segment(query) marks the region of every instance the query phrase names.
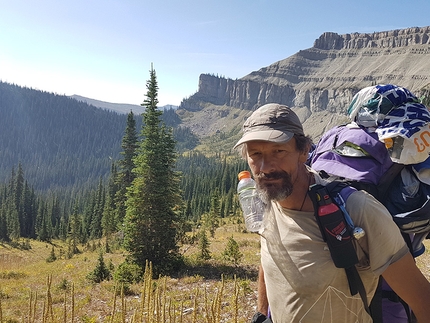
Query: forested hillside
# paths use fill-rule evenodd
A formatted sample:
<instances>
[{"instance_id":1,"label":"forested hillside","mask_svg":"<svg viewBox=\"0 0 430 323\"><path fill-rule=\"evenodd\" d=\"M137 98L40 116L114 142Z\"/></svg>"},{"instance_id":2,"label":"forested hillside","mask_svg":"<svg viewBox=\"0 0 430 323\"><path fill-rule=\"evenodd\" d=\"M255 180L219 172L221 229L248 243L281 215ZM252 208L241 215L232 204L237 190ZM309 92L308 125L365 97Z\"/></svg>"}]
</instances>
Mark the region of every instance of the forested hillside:
<instances>
[{"instance_id":1,"label":"forested hillside","mask_svg":"<svg viewBox=\"0 0 430 323\"><path fill-rule=\"evenodd\" d=\"M11 175L11 170L21 164L25 172L25 177L37 190L82 188L87 185L96 185L100 178L106 179L109 174L112 161L120 159L121 141L126 124L126 115L98 108L65 96L40 91L0 82L0 131L2 139L0 143L0 183L4 183ZM187 129L178 129L174 139L179 139L178 148L193 148L197 141ZM181 122L173 111L166 110L162 119L170 126L176 126ZM136 115L136 119L139 130L142 121L140 115Z\"/></svg>"},{"instance_id":2,"label":"forested hillside","mask_svg":"<svg viewBox=\"0 0 430 323\"><path fill-rule=\"evenodd\" d=\"M69 239L71 256L75 251L77 243L85 243L90 239L99 238L121 227L125 212L124 205L126 187L131 183L126 177L136 165L127 166L127 140L131 139L132 149L129 161L133 159L134 151L142 140L142 115L122 115L97 108L64 96L34 90L0 82L0 127L3 138L0 142L0 192L0 241L9 241L22 237L50 241L54 239ZM181 199L177 211L184 222L197 223L203 219L212 231L217 225L219 218L240 215L235 195L238 172L246 167L244 161L229 156L230 150L225 154L218 153L208 157L192 149L200 142L187 128L179 127L181 120L173 109L160 112L163 123L173 128L177 154L175 169L178 173ZM130 139L126 137L129 128Z\"/></svg>"},{"instance_id":3,"label":"forested hillside","mask_svg":"<svg viewBox=\"0 0 430 323\"><path fill-rule=\"evenodd\" d=\"M110 168L111 158L115 159L119 158L120 144L126 118L125 116L93 107L65 96L43 92L4 83L0 83L0 126L2 138L0 142L0 181L4 182L10 175L11 169L21 163L27 178L36 189L45 189L58 187L79 186L96 182L101 177L105 177Z\"/></svg>"}]
</instances>

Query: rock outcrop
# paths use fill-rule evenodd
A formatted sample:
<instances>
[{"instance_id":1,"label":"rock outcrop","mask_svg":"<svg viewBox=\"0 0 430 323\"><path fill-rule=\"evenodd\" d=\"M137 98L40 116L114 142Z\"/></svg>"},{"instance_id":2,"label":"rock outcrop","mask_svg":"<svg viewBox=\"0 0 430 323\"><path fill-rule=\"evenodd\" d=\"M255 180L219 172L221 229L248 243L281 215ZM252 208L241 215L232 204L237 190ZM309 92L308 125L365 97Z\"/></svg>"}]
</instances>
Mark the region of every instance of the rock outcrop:
<instances>
[{"instance_id":1,"label":"rock outcrop","mask_svg":"<svg viewBox=\"0 0 430 323\"><path fill-rule=\"evenodd\" d=\"M182 102L180 109L199 111L209 104L232 107L247 110L253 110L259 106L271 102L282 103L294 108L306 110L305 119L316 113L331 113L344 114L354 94L364 87L376 84L391 83L406 87L416 94L430 83L430 27L416 27L407 29L370 33L356 33L341 35L331 32L324 33L315 41L313 47L299 52L283 60L274 63L239 79L235 80L204 74L200 75L198 92Z\"/></svg>"}]
</instances>

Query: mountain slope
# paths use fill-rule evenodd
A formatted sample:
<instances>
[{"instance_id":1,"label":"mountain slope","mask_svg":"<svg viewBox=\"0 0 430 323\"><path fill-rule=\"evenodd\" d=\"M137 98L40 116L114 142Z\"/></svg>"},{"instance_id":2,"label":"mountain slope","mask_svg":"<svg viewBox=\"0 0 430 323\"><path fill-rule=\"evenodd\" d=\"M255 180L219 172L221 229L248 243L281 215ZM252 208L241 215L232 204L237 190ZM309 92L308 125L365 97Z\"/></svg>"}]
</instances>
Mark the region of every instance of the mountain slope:
<instances>
[{"instance_id":1,"label":"mountain slope","mask_svg":"<svg viewBox=\"0 0 430 323\"><path fill-rule=\"evenodd\" d=\"M96 107L116 112L123 114L127 114L131 111L136 115L144 112L144 108L143 107L139 105L129 104L115 103L111 103L84 97L79 95L72 95L70 97L78 101L86 103L89 105L92 105Z\"/></svg>"},{"instance_id":2,"label":"mountain slope","mask_svg":"<svg viewBox=\"0 0 430 323\"><path fill-rule=\"evenodd\" d=\"M145 109L140 105L120 103L111 103L94 99L89 98L78 95L73 95L69 97L78 100L76 101L84 102L90 105L100 108L123 114L127 114L131 111L136 115L143 113ZM178 107L174 105L167 105L159 107L160 110L177 109Z\"/></svg>"},{"instance_id":3,"label":"mountain slope","mask_svg":"<svg viewBox=\"0 0 430 323\"><path fill-rule=\"evenodd\" d=\"M54 94L0 82L0 132L2 140L0 142L0 184L5 182L10 178L13 167L16 170L20 162L31 186L38 190L44 190L60 188L75 188L80 189L85 185L95 185L101 178L106 179L110 172L112 162L120 159L120 155L122 139L126 125L127 114L117 112L118 105L114 104L104 103L102 108L94 106L100 102L89 99L94 105L67 96ZM168 126L174 128L174 136L177 143L177 149L181 151L194 148L198 141L195 137L187 128L175 129L181 122L174 109L165 109L161 117L164 123ZM130 105L126 105L128 109L132 106L136 121L136 130L139 135L142 123L141 111L143 107ZM133 108L140 108L139 113Z\"/></svg>"},{"instance_id":4,"label":"mountain slope","mask_svg":"<svg viewBox=\"0 0 430 323\"><path fill-rule=\"evenodd\" d=\"M253 72L238 80L227 79L205 74L200 75L198 92L182 102L178 112L185 116L183 122L203 138L219 132L228 132L237 128L252 110L266 103L273 102L285 104L297 110L308 134L317 139L328 128L339 122L346 121L345 112L354 94L364 87L376 84L391 83L406 87L418 95L430 82L430 27L416 27L406 29L362 34L356 33L341 35L334 33L324 33L314 43L313 47L301 51L287 58Z\"/></svg>"},{"instance_id":5,"label":"mountain slope","mask_svg":"<svg viewBox=\"0 0 430 323\"><path fill-rule=\"evenodd\" d=\"M44 189L88 184L97 182L101 177L105 177L109 172L112 159L118 159L121 146L121 142L126 122L126 116L96 108L68 97L34 90L0 82L0 128L2 140L0 142L0 182L5 182L9 177L13 166L17 169L18 163L22 164L26 179L31 179L30 183L37 189Z\"/></svg>"}]
</instances>

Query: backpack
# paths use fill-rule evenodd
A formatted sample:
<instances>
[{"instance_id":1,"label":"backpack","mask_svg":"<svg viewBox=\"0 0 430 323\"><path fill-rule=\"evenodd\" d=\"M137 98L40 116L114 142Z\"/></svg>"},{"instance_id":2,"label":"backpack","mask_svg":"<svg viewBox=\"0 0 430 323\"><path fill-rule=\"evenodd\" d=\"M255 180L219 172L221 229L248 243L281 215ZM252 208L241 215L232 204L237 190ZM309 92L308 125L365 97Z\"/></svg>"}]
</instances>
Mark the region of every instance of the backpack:
<instances>
[{"instance_id":1,"label":"backpack","mask_svg":"<svg viewBox=\"0 0 430 323\"><path fill-rule=\"evenodd\" d=\"M345 223L350 236L354 237L354 227L343 205L351 193L351 187L360 190L365 190L381 202L388 210L392 216L393 220L398 226L413 256L417 257L425 251L422 241L430 235L430 186L418 179L412 165L405 165L394 162L384 143L378 140L377 134L355 124L336 126L325 133L312 151L308 164L324 178L328 179L330 183L325 188L325 193L342 211L335 221ZM412 322L413 316L408 307L389 287L381 277L379 285L372 303L368 306L364 290L360 290L362 284L358 273L352 273L358 260L351 260L351 262L338 267L345 268L350 286L351 295L360 292L366 309L376 323L397 322L406 322L406 320L387 319L387 313L402 312L407 318L407 322ZM317 212L322 193L317 192L318 187L310 190L310 195L315 207L317 220L325 240L329 239L326 234L328 229L318 219ZM337 256L332 254L332 258Z\"/></svg>"}]
</instances>

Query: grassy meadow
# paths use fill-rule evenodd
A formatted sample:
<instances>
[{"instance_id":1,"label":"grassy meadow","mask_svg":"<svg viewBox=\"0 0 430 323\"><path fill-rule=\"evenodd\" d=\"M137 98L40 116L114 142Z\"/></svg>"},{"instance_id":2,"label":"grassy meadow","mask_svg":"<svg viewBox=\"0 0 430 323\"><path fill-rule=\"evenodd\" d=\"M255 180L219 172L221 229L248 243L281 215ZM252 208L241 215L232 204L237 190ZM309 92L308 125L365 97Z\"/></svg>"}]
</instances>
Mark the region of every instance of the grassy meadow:
<instances>
[{"instance_id":1,"label":"grassy meadow","mask_svg":"<svg viewBox=\"0 0 430 323\"><path fill-rule=\"evenodd\" d=\"M205 261L199 260L197 256L199 249L196 244L182 246L181 250L187 260L187 269L172 277L161 277L152 280L150 268L145 271L144 279L141 283L123 287L113 279L92 284L86 277L95 267L101 251L104 247L104 241L96 241L86 246L79 246L81 252L69 259L65 257L67 246L63 242L55 241L51 244L35 241L22 241L21 245L32 248L13 248L7 244L0 244L0 322L146 322L205 323L231 322L236 323L249 322L256 309L256 283L259 258L259 238L256 234L244 233L240 225L226 225L216 230L214 237L208 236L210 243L209 247L211 258ZM237 264L227 261L222 255L231 236L239 245L242 257ZM124 261L125 255L122 250L116 250L109 253L103 253L104 262L115 269ZM417 259L418 266L430 281L430 240L426 240L426 253ZM51 255L53 249L57 259L51 262L46 261Z\"/></svg>"},{"instance_id":2,"label":"grassy meadow","mask_svg":"<svg viewBox=\"0 0 430 323\"><path fill-rule=\"evenodd\" d=\"M32 248L13 248L7 244L0 244L0 322L184 322L249 322L256 309L256 282L259 257L259 238L257 234L244 233L240 225L226 225L216 230L214 237L208 236L211 259L202 261L197 256L199 249L197 243L182 246L181 250L187 261L187 268L173 277L161 277L152 280L149 267L145 272L144 279L141 283L124 287L113 279L92 284L86 277L96 266L100 253L104 248L104 241L96 241L86 246L78 246L81 252L69 259L65 257L67 245L60 241L54 241L50 244L38 241L21 241L21 245ZM242 257L236 265L222 256L228 241L232 236L239 246ZM125 253L121 250L117 250L103 254L104 263L112 268L116 268L125 260ZM57 259L51 262L47 261L53 249Z\"/></svg>"}]
</instances>

